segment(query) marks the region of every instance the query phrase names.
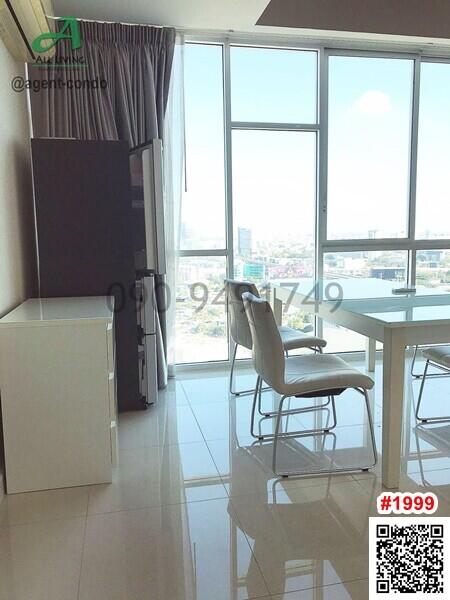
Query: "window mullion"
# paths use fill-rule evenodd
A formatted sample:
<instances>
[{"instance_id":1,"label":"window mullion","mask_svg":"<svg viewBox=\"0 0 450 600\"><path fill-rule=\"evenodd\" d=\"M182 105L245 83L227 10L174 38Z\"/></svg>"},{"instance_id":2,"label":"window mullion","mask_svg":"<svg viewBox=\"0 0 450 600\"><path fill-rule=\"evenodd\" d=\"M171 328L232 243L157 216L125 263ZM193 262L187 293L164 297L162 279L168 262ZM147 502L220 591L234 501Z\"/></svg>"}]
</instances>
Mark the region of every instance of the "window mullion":
<instances>
[{"instance_id":1,"label":"window mullion","mask_svg":"<svg viewBox=\"0 0 450 600\"><path fill-rule=\"evenodd\" d=\"M233 209L232 186L232 140L231 117L231 68L230 45L228 38L224 43L223 48L223 82L224 100L224 130L225 150L224 154L225 160L225 198L226 220L226 237L227 259L227 276L234 279L234 252L233 229ZM228 319L227 315L228 341L228 359L229 361L233 350Z\"/></svg>"},{"instance_id":2,"label":"window mullion","mask_svg":"<svg viewBox=\"0 0 450 600\"><path fill-rule=\"evenodd\" d=\"M234 268L233 245L233 231L232 188L232 154L231 107L231 78L230 55L230 45L228 40L224 43L223 50L223 67L224 89L224 110L225 170L226 196L226 245L229 257L227 266L228 270L228 276L233 276Z\"/></svg>"},{"instance_id":3,"label":"window mullion","mask_svg":"<svg viewBox=\"0 0 450 600\"><path fill-rule=\"evenodd\" d=\"M408 209L408 236L411 241L416 239L416 210L417 188L417 172L418 150L418 138L420 99L421 58L419 56L415 58L414 65L413 95L412 104L411 147L410 164L410 189ZM409 284L414 286L416 282L416 268L415 251L410 254Z\"/></svg>"},{"instance_id":4,"label":"window mullion","mask_svg":"<svg viewBox=\"0 0 450 600\"><path fill-rule=\"evenodd\" d=\"M323 280L324 270L324 249L323 245L326 240L327 234L327 196L328 152L327 148L328 136L328 56L324 48L321 48L319 54L318 83L318 119L320 127L316 142L317 154L317 179L316 202L316 221L315 244L315 277L319 280ZM323 337L323 321L320 319L316 319L316 333L319 337ZM320 292L322 286L317 286L317 290Z\"/></svg>"}]
</instances>

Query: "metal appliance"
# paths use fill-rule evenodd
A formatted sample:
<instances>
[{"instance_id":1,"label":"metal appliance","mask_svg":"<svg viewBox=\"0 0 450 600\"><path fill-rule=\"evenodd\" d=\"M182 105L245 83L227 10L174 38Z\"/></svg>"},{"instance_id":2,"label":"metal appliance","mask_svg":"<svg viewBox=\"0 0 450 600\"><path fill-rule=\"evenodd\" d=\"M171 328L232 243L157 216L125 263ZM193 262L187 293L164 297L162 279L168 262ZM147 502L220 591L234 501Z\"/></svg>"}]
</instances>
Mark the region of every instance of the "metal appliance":
<instances>
[{"instance_id":1,"label":"metal appliance","mask_svg":"<svg viewBox=\"0 0 450 600\"><path fill-rule=\"evenodd\" d=\"M156 294L157 287L163 280L166 270L163 193L163 164L161 140L156 139L130 150L133 221L133 238L136 274L136 303L138 323L140 390L145 403L149 405L156 402L158 393L158 380L165 377L167 370L162 333L164 329L164 312L159 310Z\"/></svg>"}]
</instances>

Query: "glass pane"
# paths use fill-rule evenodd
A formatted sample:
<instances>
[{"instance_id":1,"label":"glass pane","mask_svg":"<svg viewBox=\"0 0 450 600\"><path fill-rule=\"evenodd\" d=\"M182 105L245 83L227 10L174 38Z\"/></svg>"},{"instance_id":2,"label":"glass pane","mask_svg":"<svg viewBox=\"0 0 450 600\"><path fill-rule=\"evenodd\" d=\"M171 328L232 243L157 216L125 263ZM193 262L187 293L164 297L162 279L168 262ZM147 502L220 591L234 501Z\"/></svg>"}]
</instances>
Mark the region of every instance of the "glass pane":
<instances>
[{"instance_id":1,"label":"glass pane","mask_svg":"<svg viewBox=\"0 0 450 600\"><path fill-rule=\"evenodd\" d=\"M417 252L416 277L417 285L421 285L441 291L450 292L450 250L422 250Z\"/></svg>"},{"instance_id":2,"label":"glass pane","mask_svg":"<svg viewBox=\"0 0 450 600\"><path fill-rule=\"evenodd\" d=\"M243 121L285 123L317 123L317 52L243 47L233 46L231 50L231 89L232 121Z\"/></svg>"},{"instance_id":3,"label":"glass pane","mask_svg":"<svg viewBox=\"0 0 450 600\"><path fill-rule=\"evenodd\" d=\"M294 280L305 277L312 277L314 272L315 189L316 177L316 135L312 133L253 131L233 131L232 143L234 235L234 262L235 276L260 283L267 280Z\"/></svg>"},{"instance_id":4,"label":"glass pane","mask_svg":"<svg viewBox=\"0 0 450 600\"><path fill-rule=\"evenodd\" d=\"M407 216L409 189L410 132L412 97L413 61L396 59L347 57L330 57L329 68L329 129L328 152L328 239L388 238L405 237L407 230Z\"/></svg>"},{"instance_id":5,"label":"glass pane","mask_svg":"<svg viewBox=\"0 0 450 600\"><path fill-rule=\"evenodd\" d=\"M176 300L176 363L183 363L228 360L227 323L224 294L224 279L226 275L226 265L224 257L181 257L179 261L178 282Z\"/></svg>"},{"instance_id":6,"label":"glass pane","mask_svg":"<svg viewBox=\"0 0 450 600\"><path fill-rule=\"evenodd\" d=\"M187 190L182 199L181 232L181 249L225 249L225 185L223 95L222 47L217 45L185 44L185 116L186 138L186 168ZM207 206L208 222L205 227L205 212Z\"/></svg>"},{"instance_id":7,"label":"glass pane","mask_svg":"<svg viewBox=\"0 0 450 600\"><path fill-rule=\"evenodd\" d=\"M416 238L422 239L433 238L450 238L450 172L448 166L448 156L450 149L450 64L422 63L421 68L419 132L417 178Z\"/></svg>"},{"instance_id":8,"label":"glass pane","mask_svg":"<svg viewBox=\"0 0 450 600\"><path fill-rule=\"evenodd\" d=\"M377 286L374 280L384 280L380 285L381 295L386 287L389 292L394 288L405 286L407 282L408 252L404 251L371 251L369 252L338 252L324 254L324 279L345 280L345 286L353 298L361 297L360 290L368 289L368 294L374 297L380 296L376 290ZM344 328L331 323L323 322L323 336L327 341L326 352L337 352L360 351L365 349L365 337ZM356 280L354 289L348 284L351 279ZM343 296L344 300L346 295L344 290Z\"/></svg>"}]
</instances>

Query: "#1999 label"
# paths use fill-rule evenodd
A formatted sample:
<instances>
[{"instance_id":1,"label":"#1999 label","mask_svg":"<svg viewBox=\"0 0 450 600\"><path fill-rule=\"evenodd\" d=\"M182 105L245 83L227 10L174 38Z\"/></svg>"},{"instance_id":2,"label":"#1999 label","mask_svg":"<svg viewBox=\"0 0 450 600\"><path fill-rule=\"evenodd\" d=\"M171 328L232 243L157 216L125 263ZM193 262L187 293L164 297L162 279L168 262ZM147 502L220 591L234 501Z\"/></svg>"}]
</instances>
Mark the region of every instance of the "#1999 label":
<instances>
[{"instance_id":1,"label":"#1999 label","mask_svg":"<svg viewBox=\"0 0 450 600\"><path fill-rule=\"evenodd\" d=\"M438 507L438 500L435 494L431 493L393 493L385 492L378 496L377 503L377 509L379 514L414 515L424 514L429 515L435 513Z\"/></svg>"}]
</instances>

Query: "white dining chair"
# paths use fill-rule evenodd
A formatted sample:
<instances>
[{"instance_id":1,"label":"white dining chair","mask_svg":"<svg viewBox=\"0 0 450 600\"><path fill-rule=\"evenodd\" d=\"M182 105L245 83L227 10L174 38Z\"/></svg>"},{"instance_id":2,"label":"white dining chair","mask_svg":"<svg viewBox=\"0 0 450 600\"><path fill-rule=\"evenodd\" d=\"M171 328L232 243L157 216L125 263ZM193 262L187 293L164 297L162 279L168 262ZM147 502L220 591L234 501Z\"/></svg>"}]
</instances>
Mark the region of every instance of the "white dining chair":
<instances>
[{"instance_id":1,"label":"white dining chair","mask_svg":"<svg viewBox=\"0 0 450 600\"><path fill-rule=\"evenodd\" d=\"M420 348L417 344L414 348L413 358L411 364L410 370L411 376L415 379L423 379L423 373L419 373L414 371L418 355L419 355ZM427 373L427 377L432 378L441 377L450 375L450 370L445 369L440 365L434 362L435 361L430 361L430 365L438 369L439 372ZM426 350L426 348L423 349Z\"/></svg>"},{"instance_id":2,"label":"white dining chair","mask_svg":"<svg viewBox=\"0 0 450 600\"><path fill-rule=\"evenodd\" d=\"M255 285L252 282L224 279L227 303L227 311L229 316L230 332L231 338L234 346L232 356L229 384L229 392L234 396L238 396L248 394L254 392L254 388L237 391L233 389L233 379L237 352L239 345L249 350L252 350L252 338L242 298L242 294L248 292L259 298L259 293ZM313 335L308 331L302 331L285 326L278 327L282 341L284 352L287 353L291 350L307 348L320 353L326 345L326 341Z\"/></svg>"},{"instance_id":3,"label":"white dining chair","mask_svg":"<svg viewBox=\"0 0 450 600\"><path fill-rule=\"evenodd\" d=\"M420 407L422 402L425 383L427 378L432 377L433 374L429 374L428 370L431 365L443 371L445 375L450 375L450 345L444 346L433 346L422 349L422 354L426 361L422 377L418 400L415 413L416 419L421 422L426 423L444 423L450 421L450 416L420 417Z\"/></svg>"},{"instance_id":4,"label":"white dining chair","mask_svg":"<svg viewBox=\"0 0 450 600\"><path fill-rule=\"evenodd\" d=\"M273 453L272 468L275 474L279 476L329 474L367 470L375 466L377 459L375 436L368 394L374 383L370 377L351 367L342 359L333 355L321 354L285 357L282 339L269 303L246 291L242 296L252 338L252 351L254 367L258 376L253 402L251 418L251 435L260 440L273 440ZM280 439L316 435L325 435L337 425L334 398L352 387L364 396L367 411L373 458L371 465L359 465L329 470L307 471L289 471L279 472L277 468L277 450ZM285 401L294 397L298 399L328 397L332 398L333 425L327 424L324 428L280 433L281 417L305 412L303 407L285 410ZM262 382L266 383L281 397L276 415L275 432L267 435L255 434L254 427L256 408Z\"/></svg>"}]
</instances>

